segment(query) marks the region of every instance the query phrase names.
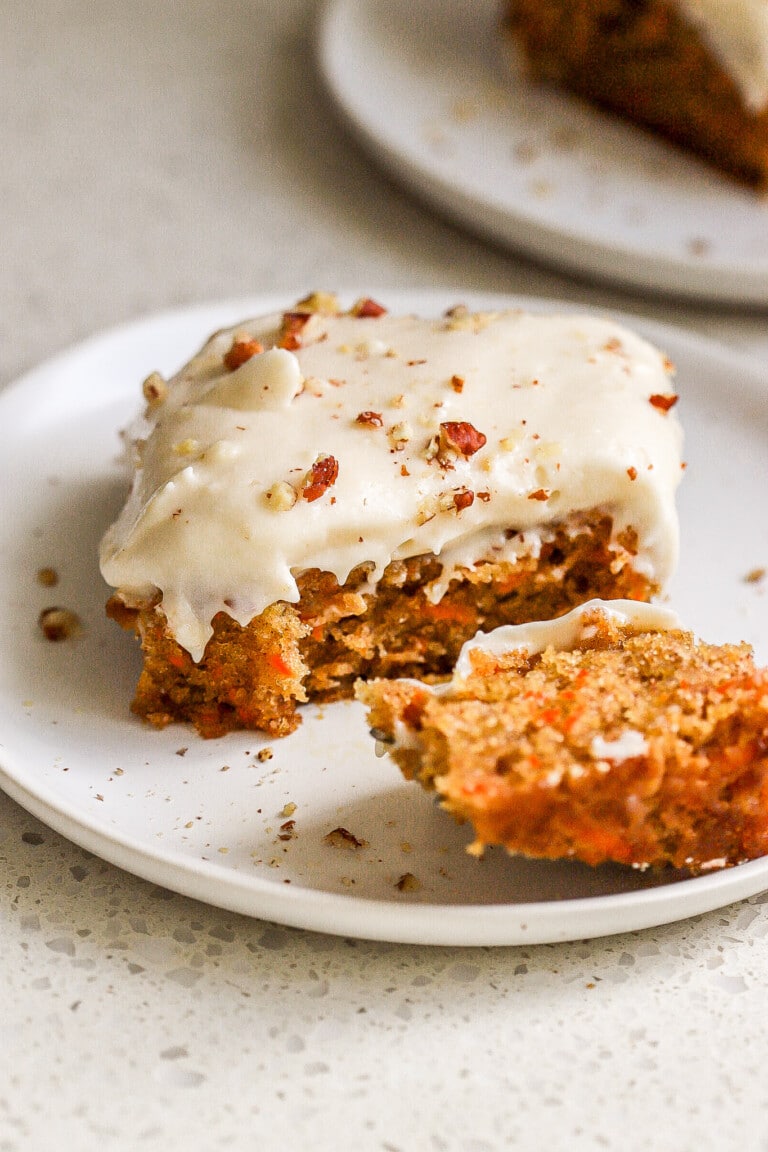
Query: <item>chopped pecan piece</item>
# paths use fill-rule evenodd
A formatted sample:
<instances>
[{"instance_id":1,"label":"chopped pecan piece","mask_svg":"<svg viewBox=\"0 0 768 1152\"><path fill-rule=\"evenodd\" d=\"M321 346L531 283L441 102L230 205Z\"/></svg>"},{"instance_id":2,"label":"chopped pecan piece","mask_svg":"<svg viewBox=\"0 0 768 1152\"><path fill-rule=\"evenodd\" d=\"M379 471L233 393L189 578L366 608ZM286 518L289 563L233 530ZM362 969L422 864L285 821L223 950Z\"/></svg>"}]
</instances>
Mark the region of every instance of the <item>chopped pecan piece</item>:
<instances>
[{"instance_id":1,"label":"chopped pecan piece","mask_svg":"<svg viewBox=\"0 0 768 1152\"><path fill-rule=\"evenodd\" d=\"M234 371L249 360L255 355L262 353L264 349L263 345L257 340L245 337L236 337L227 353L223 357L225 367L230 371Z\"/></svg>"},{"instance_id":2,"label":"chopped pecan piece","mask_svg":"<svg viewBox=\"0 0 768 1152\"><path fill-rule=\"evenodd\" d=\"M357 424L374 427L383 427L383 419L382 414L372 411L362 411L356 416L355 421Z\"/></svg>"},{"instance_id":3,"label":"chopped pecan piece","mask_svg":"<svg viewBox=\"0 0 768 1152\"><path fill-rule=\"evenodd\" d=\"M321 455L315 461L306 476L302 492L302 497L310 503L318 499L336 482L339 469L337 460L332 455Z\"/></svg>"},{"instance_id":4,"label":"chopped pecan piece","mask_svg":"<svg viewBox=\"0 0 768 1152\"><path fill-rule=\"evenodd\" d=\"M529 500L545 501L549 499L550 494L547 490L540 488L527 495Z\"/></svg>"},{"instance_id":5,"label":"chopped pecan piece","mask_svg":"<svg viewBox=\"0 0 768 1152\"><path fill-rule=\"evenodd\" d=\"M638 474L637 470L634 466L630 466L626 471L629 478L632 481L636 480Z\"/></svg>"},{"instance_id":6,"label":"chopped pecan piece","mask_svg":"<svg viewBox=\"0 0 768 1152\"><path fill-rule=\"evenodd\" d=\"M464 390L465 380L461 375L454 374L451 378L450 385L456 393L460 393Z\"/></svg>"},{"instance_id":7,"label":"chopped pecan piece","mask_svg":"<svg viewBox=\"0 0 768 1152\"><path fill-rule=\"evenodd\" d=\"M296 504L298 497L296 490L293 485L285 481L277 481L266 491L265 496L266 500L270 502L272 509L276 511L285 511L289 510Z\"/></svg>"},{"instance_id":8,"label":"chopped pecan piece","mask_svg":"<svg viewBox=\"0 0 768 1152\"><path fill-rule=\"evenodd\" d=\"M337 296L332 293L320 291L314 291L296 304L296 312L318 313L326 315L335 315L339 313L339 302Z\"/></svg>"},{"instance_id":9,"label":"chopped pecan piece","mask_svg":"<svg viewBox=\"0 0 768 1152\"><path fill-rule=\"evenodd\" d=\"M298 311L294 312L286 312L283 316L280 338L277 346L290 351L294 351L301 347L302 342L301 333L311 317L311 313Z\"/></svg>"},{"instance_id":10,"label":"chopped pecan piece","mask_svg":"<svg viewBox=\"0 0 768 1152\"><path fill-rule=\"evenodd\" d=\"M649 399L652 405L664 413L668 412L678 402L679 396L673 393L668 395L660 394L652 394Z\"/></svg>"},{"instance_id":11,"label":"chopped pecan piece","mask_svg":"<svg viewBox=\"0 0 768 1152\"><path fill-rule=\"evenodd\" d=\"M458 514L465 509L471 506L474 503L475 495L473 491L463 488L456 491L453 495L453 503Z\"/></svg>"},{"instance_id":12,"label":"chopped pecan piece","mask_svg":"<svg viewBox=\"0 0 768 1152\"><path fill-rule=\"evenodd\" d=\"M370 298L361 298L353 306L351 310L351 315L360 318L377 318L386 314L387 310L386 308Z\"/></svg>"},{"instance_id":13,"label":"chopped pecan piece","mask_svg":"<svg viewBox=\"0 0 768 1152\"><path fill-rule=\"evenodd\" d=\"M452 452L467 458L472 456L485 445L487 438L470 423L465 421L449 421L440 424L439 443L440 454Z\"/></svg>"},{"instance_id":14,"label":"chopped pecan piece","mask_svg":"<svg viewBox=\"0 0 768 1152\"><path fill-rule=\"evenodd\" d=\"M402 451L413 435L413 431L411 426L407 421L403 421L396 424L391 427L388 433L388 439L393 451Z\"/></svg>"}]
</instances>

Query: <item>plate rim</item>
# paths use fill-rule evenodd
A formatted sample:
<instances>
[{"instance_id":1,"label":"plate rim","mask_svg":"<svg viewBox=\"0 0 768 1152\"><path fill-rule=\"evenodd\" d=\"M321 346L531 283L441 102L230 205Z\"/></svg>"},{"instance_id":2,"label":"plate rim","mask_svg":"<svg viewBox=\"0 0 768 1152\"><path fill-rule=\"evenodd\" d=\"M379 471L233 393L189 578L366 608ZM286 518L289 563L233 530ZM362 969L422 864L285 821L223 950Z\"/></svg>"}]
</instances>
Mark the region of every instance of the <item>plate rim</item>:
<instances>
[{"instance_id":1,"label":"plate rim","mask_svg":"<svg viewBox=\"0 0 768 1152\"><path fill-rule=\"evenodd\" d=\"M314 58L322 84L343 124L366 152L389 176L446 218L459 223L474 234L515 251L554 271L566 272L589 283L591 277L600 282L684 300L749 306L758 310L768 305L768 258L757 265L708 256L693 261L669 255L657 247L649 256L647 247L608 243L572 228L563 228L499 204L496 197L485 199L461 181L442 174L427 163L415 160L408 146L398 147L388 134L381 134L356 107L333 60L337 43L335 25L351 15L359 24L376 0L321 0L314 24Z\"/></svg>"},{"instance_id":2,"label":"plate rim","mask_svg":"<svg viewBox=\"0 0 768 1152\"><path fill-rule=\"evenodd\" d=\"M718 872L648 888L604 895L510 904L398 903L301 887L285 887L165 848L154 850L136 837L111 828L56 792L45 780L34 781L34 771L14 762L19 753L8 748L0 733L0 788L22 807L63 836L131 874L187 896L234 912L308 930L402 944L475 947L551 943L637 931L712 911L768 889L768 856ZM454 302L457 296L473 305L608 315L635 328L643 336L663 343L666 337L723 368L738 369L741 387L768 397L768 369L757 359L685 328L571 301L508 293L464 291L449 288L393 289L370 289L379 298L394 297L429 314ZM27 389L40 387L67 367L114 344L172 324L200 322L200 343L220 315L246 315L250 310L273 309L277 294L265 293L188 305L138 317L95 334L48 359L0 391L0 413ZM339 295L358 296L360 291L339 289Z\"/></svg>"}]
</instances>

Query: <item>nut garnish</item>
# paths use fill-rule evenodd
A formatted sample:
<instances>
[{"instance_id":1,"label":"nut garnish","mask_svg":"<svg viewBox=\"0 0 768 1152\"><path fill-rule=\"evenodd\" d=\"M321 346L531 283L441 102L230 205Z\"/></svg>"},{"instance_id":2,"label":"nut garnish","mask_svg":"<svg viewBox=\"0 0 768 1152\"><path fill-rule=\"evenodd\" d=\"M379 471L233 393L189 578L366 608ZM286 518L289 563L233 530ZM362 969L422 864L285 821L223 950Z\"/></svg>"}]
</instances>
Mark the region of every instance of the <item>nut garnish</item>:
<instances>
[{"instance_id":1,"label":"nut garnish","mask_svg":"<svg viewBox=\"0 0 768 1152\"><path fill-rule=\"evenodd\" d=\"M60 607L50 607L43 610L38 617L38 624L47 640L54 642L59 642L74 638L82 632L82 624L77 614L70 610Z\"/></svg>"},{"instance_id":2,"label":"nut garnish","mask_svg":"<svg viewBox=\"0 0 768 1152\"><path fill-rule=\"evenodd\" d=\"M450 421L439 424L439 450L438 455L442 456L452 453L468 458L472 456L486 444L487 438L470 423L465 421Z\"/></svg>"},{"instance_id":3,"label":"nut garnish","mask_svg":"<svg viewBox=\"0 0 768 1152\"><path fill-rule=\"evenodd\" d=\"M305 477L302 493L303 498L309 502L313 502L323 496L330 486L334 485L338 476L339 469L337 460L331 455L319 455Z\"/></svg>"},{"instance_id":4,"label":"nut garnish","mask_svg":"<svg viewBox=\"0 0 768 1152\"><path fill-rule=\"evenodd\" d=\"M550 497L550 492L543 488L540 488L528 494L528 500L547 501Z\"/></svg>"},{"instance_id":5,"label":"nut garnish","mask_svg":"<svg viewBox=\"0 0 768 1152\"><path fill-rule=\"evenodd\" d=\"M457 514L469 507L474 503L475 496L474 492L465 488L461 488L454 492L453 497L453 502Z\"/></svg>"},{"instance_id":6,"label":"nut garnish","mask_svg":"<svg viewBox=\"0 0 768 1152\"><path fill-rule=\"evenodd\" d=\"M451 378L450 385L453 390L457 393L462 393L465 385L465 380L461 375L454 374Z\"/></svg>"},{"instance_id":7,"label":"nut garnish","mask_svg":"<svg viewBox=\"0 0 768 1152\"><path fill-rule=\"evenodd\" d=\"M335 848L341 848L349 850L357 850L368 846L368 842L363 839L359 839L346 829L340 826L327 834L324 838L324 843Z\"/></svg>"},{"instance_id":8,"label":"nut garnish","mask_svg":"<svg viewBox=\"0 0 768 1152\"><path fill-rule=\"evenodd\" d=\"M144 381L142 387L142 391L145 399L150 406L160 405L166 398L168 391L167 383L160 373L155 371L150 374Z\"/></svg>"},{"instance_id":9,"label":"nut garnish","mask_svg":"<svg viewBox=\"0 0 768 1152\"><path fill-rule=\"evenodd\" d=\"M388 433L388 439L393 451L401 451L410 440L413 434L413 430L410 424L404 421L396 424L391 427Z\"/></svg>"},{"instance_id":10,"label":"nut garnish","mask_svg":"<svg viewBox=\"0 0 768 1152\"><path fill-rule=\"evenodd\" d=\"M358 318L377 318L388 313L386 308L370 298L361 298L355 303L350 311L351 315Z\"/></svg>"},{"instance_id":11,"label":"nut garnish","mask_svg":"<svg viewBox=\"0 0 768 1152\"><path fill-rule=\"evenodd\" d=\"M660 394L652 394L649 399L651 404L660 411L664 413L668 412L677 403L679 398L675 393L666 395Z\"/></svg>"},{"instance_id":12,"label":"nut garnish","mask_svg":"<svg viewBox=\"0 0 768 1152\"><path fill-rule=\"evenodd\" d=\"M758 567L751 570L744 576L744 583L757 584L764 580L768 571L765 567Z\"/></svg>"},{"instance_id":13,"label":"nut garnish","mask_svg":"<svg viewBox=\"0 0 768 1152\"><path fill-rule=\"evenodd\" d=\"M271 747L265 746L257 752L256 757L257 761L261 762L265 762L273 758L274 753Z\"/></svg>"},{"instance_id":14,"label":"nut garnish","mask_svg":"<svg viewBox=\"0 0 768 1152\"><path fill-rule=\"evenodd\" d=\"M366 426L375 427L383 427L383 419L382 414L372 411L362 411L355 417L355 423Z\"/></svg>"},{"instance_id":15,"label":"nut garnish","mask_svg":"<svg viewBox=\"0 0 768 1152\"><path fill-rule=\"evenodd\" d=\"M270 506L277 511L286 511L292 508L296 503L298 499L298 494L294 486L285 481L277 481L269 488L265 494L266 500L270 502Z\"/></svg>"},{"instance_id":16,"label":"nut garnish","mask_svg":"<svg viewBox=\"0 0 768 1152\"><path fill-rule=\"evenodd\" d=\"M264 347L259 341L246 337L236 337L229 350L223 357L225 367L230 371L234 371L256 355L264 352Z\"/></svg>"},{"instance_id":17,"label":"nut garnish","mask_svg":"<svg viewBox=\"0 0 768 1152\"><path fill-rule=\"evenodd\" d=\"M338 314L340 310L338 298L335 294L321 291L314 291L296 304L296 312L318 313L326 315L334 315Z\"/></svg>"},{"instance_id":18,"label":"nut garnish","mask_svg":"<svg viewBox=\"0 0 768 1152\"><path fill-rule=\"evenodd\" d=\"M294 351L301 347L302 343L301 332L311 318L311 313L298 311L294 312L287 312L283 315L281 332L278 346L283 349Z\"/></svg>"},{"instance_id":19,"label":"nut garnish","mask_svg":"<svg viewBox=\"0 0 768 1152\"><path fill-rule=\"evenodd\" d=\"M638 474L637 470L634 466L630 466L626 471L629 478L632 481L636 480Z\"/></svg>"}]
</instances>

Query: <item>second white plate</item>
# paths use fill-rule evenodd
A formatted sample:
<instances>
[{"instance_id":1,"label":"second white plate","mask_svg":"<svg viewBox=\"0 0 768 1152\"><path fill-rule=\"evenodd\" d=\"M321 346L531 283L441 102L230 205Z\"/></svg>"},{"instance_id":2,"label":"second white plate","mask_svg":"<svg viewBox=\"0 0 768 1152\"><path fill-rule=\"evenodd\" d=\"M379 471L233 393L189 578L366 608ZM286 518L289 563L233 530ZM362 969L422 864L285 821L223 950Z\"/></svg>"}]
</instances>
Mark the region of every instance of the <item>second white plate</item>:
<instances>
[{"instance_id":1,"label":"second white plate","mask_svg":"<svg viewBox=\"0 0 768 1152\"><path fill-rule=\"evenodd\" d=\"M183 725L156 732L131 716L128 709L140 663L136 643L103 615L107 590L96 568L98 540L124 499L127 477L118 462L118 432L140 407L139 381L152 369L170 373L192 354L211 330L251 315L279 309L285 301L261 298L161 315L108 333L45 365L0 395L4 447L0 463L0 786L39 818L83 846L131 872L196 898L237 911L306 928L396 941L463 945L532 943L594 936L651 926L713 909L768 887L768 858L695 880L675 873L645 875L620 867L599 868L512 859L495 849L479 862L463 851L472 834L454 824L415 784L406 784L388 759L376 760L362 710L352 703L305 710L302 728L284 740L271 742L248 732L204 743ZM768 596L744 574L768 562L768 521L755 515L756 500L766 487L768 373L725 350L672 329L637 324L677 362L689 468L681 490L682 560L671 598L685 620L709 640L752 640L760 659L768 662ZM383 301L393 309L433 315L459 300L478 307L527 306L549 312L568 306L510 298L385 293ZM54 603L76 610L86 626L82 638L59 644L46 642L36 624L40 610ZM341 825L366 844L353 851L326 844L326 835ZM50 565L61 575L56 588L41 587L35 572ZM401 891L396 884L406 872L416 877L417 890ZM269 742L272 758L257 758Z\"/></svg>"},{"instance_id":2,"label":"second white plate","mask_svg":"<svg viewBox=\"0 0 768 1152\"><path fill-rule=\"evenodd\" d=\"M756 304L768 304L768 202L668 144L564 94L531 85L515 73L500 30L499 0L329 0L324 7L316 41L319 66L333 99L353 131L392 175L452 218L487 237L567 270L632 287L709 300Z\"/></svg>"}]
</instances>

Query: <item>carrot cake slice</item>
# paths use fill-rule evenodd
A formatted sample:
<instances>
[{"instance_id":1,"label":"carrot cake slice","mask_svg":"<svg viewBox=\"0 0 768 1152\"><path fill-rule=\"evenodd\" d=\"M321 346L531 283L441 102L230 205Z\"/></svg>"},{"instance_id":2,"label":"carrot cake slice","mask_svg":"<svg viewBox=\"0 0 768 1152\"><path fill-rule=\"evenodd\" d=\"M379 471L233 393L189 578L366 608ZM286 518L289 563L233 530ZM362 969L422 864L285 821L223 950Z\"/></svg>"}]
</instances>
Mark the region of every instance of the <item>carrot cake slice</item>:
<instances>
[{"instance_id":1,"label":"carrot cake slice","mask_svg":"<svg viewBox=\"0 0 768 1152\"><path fill-rule=\"evenodd\" d=\"M577 858L592 865L611 860L640 867L667 865L699 871L732 865L768 853L768 669L756 669L747 644L718 646L697 642L668 609L625 601L593 601L556 620L500 629L465 644L451 682L434 687L410 681L359 684L357 693L369 706L372 731L407 777L436 792L447 810L475 828L474 852L494 843L533 858Z\"/></svg>"},{"instance_id":2,"label":"carrot cake slice","mask_svg":"<svg viewBox=\"0 0 768 1152\"><path fill-rule=\"evenodd\" d=\"M507 27L532 77L561 85L674 140L743 181L764 188L768 186L768 6L764 0L507 0Z\"/></svg>"},{"instance_id":3,"label":"carrot cake slice","mask_svg":"<svg viewBox=\"0 0 768 1152\"><path fill-rule=\"evenodd\" d=\"M188 719L206 737L242 726L284 735L298 724L297 703L350 697L357 677L446 677L466 640L499 625L555 617L591 597L649 599L668 579L678 554L674 493L682 471L671 364L639 336L606 318L578 315L537 315L516 310L474 313L460 306L437 318L394 316L368 298L342 313L334 297L316 293L285 314L262 317L218 334L169 382L154 373L145 383L146 412L131 433L137 459L133 487L124 509L101 543L101 571L115 590L107 611L140 637L145 661L132 708L155 725Z\"/></svg>"}]
</instances>

